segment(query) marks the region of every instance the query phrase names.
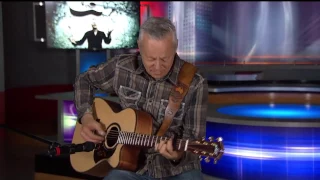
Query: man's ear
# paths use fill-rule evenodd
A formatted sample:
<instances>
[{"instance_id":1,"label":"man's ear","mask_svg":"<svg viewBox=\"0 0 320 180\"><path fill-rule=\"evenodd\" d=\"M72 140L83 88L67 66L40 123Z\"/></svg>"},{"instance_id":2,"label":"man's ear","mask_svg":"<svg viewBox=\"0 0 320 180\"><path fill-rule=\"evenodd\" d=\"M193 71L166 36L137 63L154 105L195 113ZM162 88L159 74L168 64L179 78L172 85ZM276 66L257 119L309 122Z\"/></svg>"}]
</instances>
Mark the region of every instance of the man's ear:
<instances>
[{"instance_id":1,"label":"man's ear","mask_svg":"<svg viewBox=\"0 0 320 180\"><path fill-rule=\"evenodd\" d=\"M138 49L140 49L140 40L138 39L137 41Z\"/></svg>"},{"instance_id":2,"label":"man's ear","mask_svg":"<svg viewBox=\"0 0 320 180\"><path fill-rule=\"evenodd\" d=\"M140 39L138 40L137 41L138 48L141 52L142 44L142 43Z\"/></svg>"}]
</instances>

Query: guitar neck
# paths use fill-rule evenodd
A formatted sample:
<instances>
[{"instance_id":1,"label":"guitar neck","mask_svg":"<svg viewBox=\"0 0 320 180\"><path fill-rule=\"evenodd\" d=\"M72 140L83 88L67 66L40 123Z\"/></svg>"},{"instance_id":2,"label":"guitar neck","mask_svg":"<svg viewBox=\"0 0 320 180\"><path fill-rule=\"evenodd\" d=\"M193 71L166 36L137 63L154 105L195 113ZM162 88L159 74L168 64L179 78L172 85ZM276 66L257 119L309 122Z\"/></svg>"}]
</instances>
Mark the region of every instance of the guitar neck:
<instances>
[{"instance_id":1,"label":"guitar neck","mask_svg":"<svg viewBox=\"0 0 320 180\"><path fill-rule=\"evenodd\" d=\"M160 143L161 140L169 140L169 138L167 137L151 135L147 135L139 134L131 132L126 132L120 131L118 137L117 143L127 145L131 145L135 146L151 148L155 146L155 144ZM174 139L173 142L173 148L176 150L181 150L186 151L188 147L189 140L187 139Z\"/></svg>"}]
</instances>

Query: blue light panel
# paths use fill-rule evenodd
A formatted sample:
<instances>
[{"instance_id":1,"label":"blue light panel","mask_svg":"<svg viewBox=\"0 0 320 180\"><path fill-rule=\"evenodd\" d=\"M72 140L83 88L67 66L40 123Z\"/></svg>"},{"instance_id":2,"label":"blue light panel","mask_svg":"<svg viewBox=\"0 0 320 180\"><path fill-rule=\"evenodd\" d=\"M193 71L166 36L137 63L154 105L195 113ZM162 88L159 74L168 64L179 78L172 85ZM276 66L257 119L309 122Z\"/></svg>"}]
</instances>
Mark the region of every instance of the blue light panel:
<instances>
[{"instance_id":1,"label":"blue light panel","mask_svg":"<svg viewBox=\"0 0 320 180\"><path fill-rule=\"evenodd\" d=\"M304 119L320 119L320 105L313 105L293 104L240 104L236 105L231 105L222 107L217 110L219 113L232 116L236 116L258 118L263 118L290 119L290 120L297 119L295 120Z\"/></svg>"}]
</instances>

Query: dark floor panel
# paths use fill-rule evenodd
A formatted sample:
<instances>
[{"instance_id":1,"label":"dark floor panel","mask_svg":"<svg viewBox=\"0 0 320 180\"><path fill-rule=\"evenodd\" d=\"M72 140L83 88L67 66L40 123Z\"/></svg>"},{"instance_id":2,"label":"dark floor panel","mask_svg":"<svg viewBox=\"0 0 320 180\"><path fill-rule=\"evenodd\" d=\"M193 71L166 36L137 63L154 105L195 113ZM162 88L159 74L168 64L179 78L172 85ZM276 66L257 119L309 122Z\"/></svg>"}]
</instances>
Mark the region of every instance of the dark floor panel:
<instances>
[{"instance_id":1,"label":"dark floor panel","mask_svg":"<svg viewBox=\"0 0 320 180\"><path fill-rule=\"evenodd\" d=\"M77 178L95 180L99 180L103 178L98 178L78 173L72 168L70 161L70 156L66 156L56 157L51 158L45 155L38 154L35 158L35 172L39 172L43 173L52 174L70 177Z\"/></svg>"},{"instance_id":2,"label":"dark floor panel","mask_svg":"<svg viewBox=\"0 0 320 180\"><path fill-rule=\"evenodd\" d=\"M34 180L34 161L35 155L39 153L46 152L48 145L19 134L11 131L3 130L5 134L5 143L3 139L1 142L2 144L0 146L2 151L4 151L0 155L0 163L5 162L4 167L0 170L6 172L5 176L2 175L0 179L9 180Z\"/></svg>"}]
</instances>

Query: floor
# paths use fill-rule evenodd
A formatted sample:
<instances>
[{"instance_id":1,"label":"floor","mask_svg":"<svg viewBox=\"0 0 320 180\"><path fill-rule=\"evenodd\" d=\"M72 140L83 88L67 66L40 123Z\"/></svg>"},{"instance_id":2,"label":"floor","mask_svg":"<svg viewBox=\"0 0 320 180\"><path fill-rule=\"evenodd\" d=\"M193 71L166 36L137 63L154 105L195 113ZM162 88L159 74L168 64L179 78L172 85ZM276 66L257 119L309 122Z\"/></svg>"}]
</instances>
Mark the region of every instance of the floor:
<instances>
[{"instance_id":1,"label":"floor","mask_svg":"<svg viewBox=\"0 0 320 180\"><path fill-rule=\"evenodd\" d=\"M39 153L46 152L48 146L43 143L9 130L5 130L2 128L0 128L0 180L34 180L34 158L35 154ZM41 133L42 129L41 124L39 125L31 125L33 126L23 125L27 128L18 128L24 131L31 133L35 133L41 135L46 135L46 133ZM20 125L15 125L18 127Z\"/></svg>"}]
</instances>

